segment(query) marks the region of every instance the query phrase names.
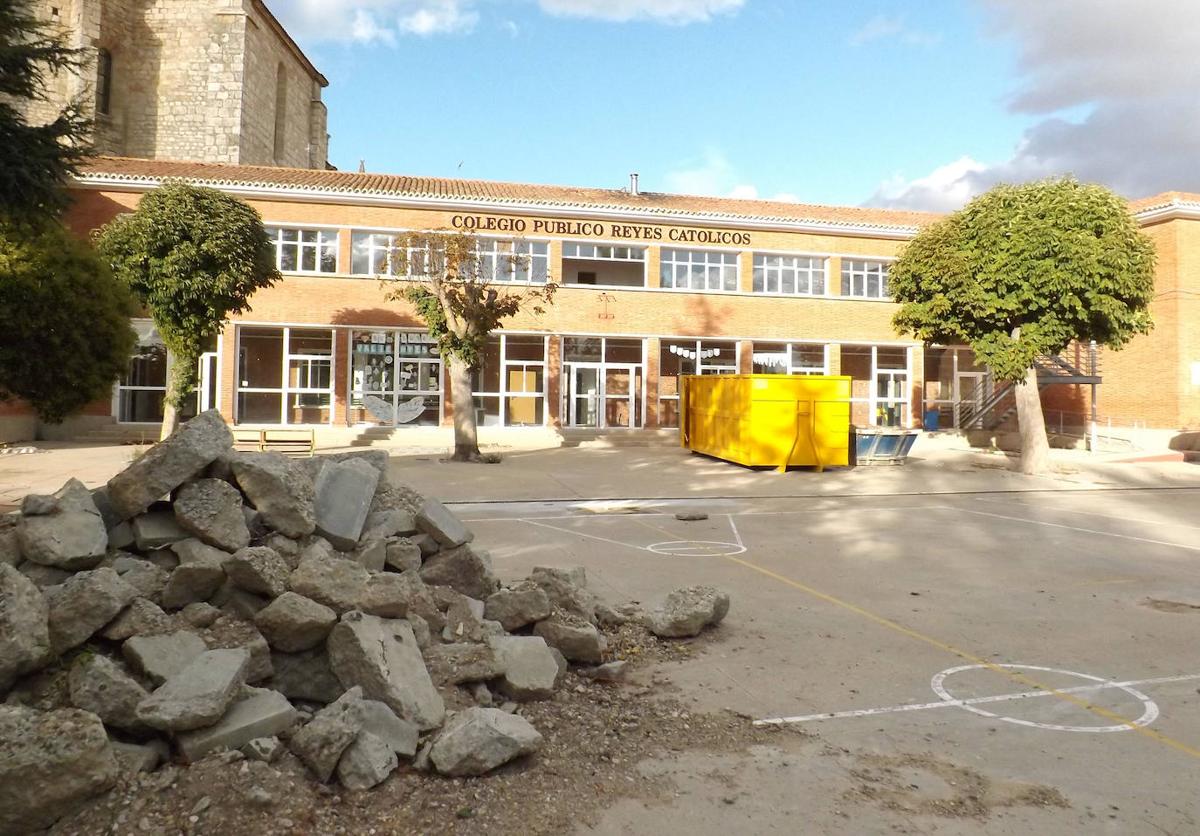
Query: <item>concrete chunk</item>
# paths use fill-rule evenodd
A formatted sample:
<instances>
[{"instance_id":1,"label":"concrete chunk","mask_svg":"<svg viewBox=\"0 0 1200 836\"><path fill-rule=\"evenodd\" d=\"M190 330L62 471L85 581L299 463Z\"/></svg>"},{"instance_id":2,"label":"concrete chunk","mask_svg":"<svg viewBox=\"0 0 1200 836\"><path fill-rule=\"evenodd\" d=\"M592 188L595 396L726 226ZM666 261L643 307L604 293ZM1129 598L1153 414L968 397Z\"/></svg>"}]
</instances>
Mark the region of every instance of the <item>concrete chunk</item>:
<instances>
[{"instance_id":1,"label":"concrete chunk","mask_svg":"<svg viewBox=\"0 0 1200 836\"><path fill-rule=\"evenodd\" d=\"M495 651L489 645L474 643L455 643L453 644L435 645L424 651L424 657L429 673L435 684L441 686L490 680L504 674L504 669Z\"/></svg>"},{"instance_id":2,"label":"concrete chunk","mask_svg":"<svg viewBox=\"0 0 1200 836\"><path fill-rule=\"evenodd\" d=\"M179 559L179 564L171 573L161 595L162 606L168 609L179 609L191 603L206 601L214 596L226 578L224 564L231 555L203 543L197 539L192 538L172 544L172 549Z\"/></svg>"},{"instance_id":3,"label":"concrete chunk","mask_svg":"<svg viewBox=\"0 0 1200 836\"><path fill-rule=\"evenodd\" d=\"M285 696L271 689L248 688L249 695L233 703L219 721L209 727L180 734L178 741L180 751L188 761L195 761L209 752L220 748L241 749L259 738L270 738L292 727L300 716Z\"/></svg>"},{"instance_id":4,"label":"concrete chunk","mask_svg":"<svg viewBox=\"0 0 1200 836\"><path fill-rule=\"evenodd\" d=\"M337 614L331 609L317 602L293 592L286 592L255 614L254 621L272 648L289 653L299 652L322 644L337 620Z\"/></svg>"},{"instance_id":5,"label":"concrete chunk","mask_svg":"<svg viewBox=\"0 0 1200 836\"><path fill-rule=\"evenodd\" d=\"M325 557L307 550L296 570L290 575L290 585L293 591L327 606L340 614L354 608L360 599L370 579L370 573L357 562L334 557Z\"/></svg>"},{"instance_id":6,"label":"concrete chunk","mask_svg":"<svg viewBox=\"0 0 1200 836\"><path fill-rule=\"evenodd\" d=\"M396 754L406 757L415 756L419 740L419 731L416 725L400 718L385 704L376 700L362 699L351 709L357 713L363 732L371 733L387 744Z\"/></svg>"},{"instance_id":7,"label":"concrete chunk","mask_svg":"<svg viewBox=\"0 0 1200 836\"><path fill-rule=\"evenodd\" d=\"M253 624L240 618L223 615L200 633L209 649L242 648L250 652L250 658L245 671L245 682L258 683L271 677L273 673L269 644Z\"/></svg>"},{"instance_id":8,"label":"concrete chunk","mask_svg":"<svg viewBox=\"0 0 1200 836\"><path fill-rule=\"evenodd\" d=\"M497 685L500 692L509 698L518 701L547 699L552 696L561 678L561 670L551 650L541 636L506 636L489 639L489 644L495 653L503 673Z\"/></svg>"},{"instance_id":9,"label":"concrete chunk","mask_svg":"<svg viewBox=\"0 0 1200 836\"><path fill-rule=\"evenodd\" d=\"M271 548L263 546L241 548L224 563L224 571L237 587L249 592L275 598L287 591L289 580L290 570L285 560Z\"/></svg>"},{"instance_id":10,"label":"concrete chunk","mask_svg":"<svg viewBox=\"0 0 1200 836\"><path fill-rule=\"evenodd\" d=\"M486 551L467 545L461 545L438 553L427 559L421 568L420 575L427 584L448 586L467 596L483 601L498 590L499 583L493 571L490 555Z\"/></svg>"},{"instance_id":11,"label":"concrete chunk","mask_svg":"<svg viewBox=\"0 0 1200 836\"><path fill-rule=\"evenodd\" d=\"M49 606L43 594L32 581L8 564L0 563L0 695L4 694L19 676L41 667L50 660L52 650L49 623Z\"/></svg>"},{"instance_id":12,"label":"concrete chunk","mask_svg":"<svg viewBox=\"0 0 1200 836\"><path fill-rule=\"evenodd\" d=\"M97 653L86 653L79 656L71 667L68 677L69 690L71 702L75 707L96 714L109 727L133 731L145 729L135 714L138 704L148 696L146 690L115 661Z\"/></svg>"},{"instance_id":13,"label":"concrete chunk","mask_svg":"<svg viewBox=\"0 0 1200 836\"><path fill-rule=\"evenodd\" d=\"M398 758L393 749L384 741L367 731L361 731L356 738L342 754L337 767L338 779L343 786L354 791L365 791L383 782L398 767Z\"/></svg>"},{"instance_id":14,"label":"concrete chunk","mask_svg":"<svg viewBox=\"0 0 1200 836\"><path fill-rule=\"evenodd\" d=\"M542 637L548 645L559 650L568 660L592 664L600 664L603 660L603 655L607 648L607 641L594 625L580 620L576 622L557 616L538 622L534 629L535 635Z\"/></svg>"},{"instance_id":15,"label":"concrete chunk","mask_svg":"<svg viewBox=\"0 0 1200 836\"><path fill-rule=\"evenodd\" d=\"M157 635L138 635L126 640L122 646L122 654L128 663L156 684L161 684L186 667L208 649L204 640L193 632L178 631L173 633Z\"/></svg>"},{"instance_id":16,"label":"concrete chunk","mask_svg":"<svg viewBox=\"0 0 1200 836\"><path fill-rule=\"evenodd\" d=\"M422 553L417 543L406 537L392 537L387 540L385 546L385 565L390 567L400 572L419 570L422 562Z\"/></svg>"},{"instance_id":17,"label":"concrete chunk","mask_svg":"<svg viewBox=\"0 0 1200 836\"><path fill-rule=\"evenodd\" d=\"M481 775L516 758L535 752L541 747L543 739L539 732L524 718L493 708L472 707L457 713L446 725L435 741L430 753L432 763L439 773L454 776L474 776Z\"/></svg>"},{"instance_id":18,"label":"concrete chunk","mask_svg":"<svg viewBox=\"0 0 1200 836\"><path fill-rule=\"evenodd\" d=\"M135 517L130 521L132 532L137 549L144 552L165 547L177 542L188 539L191 535L179 525L172 510L152 510Z\"/></svg>"},{"instance_id":19,"label":"concrete chunk","mask_svg":"<svg viewBox=\"0 0 1200 836\"><path fill-rule=\"evenodd\" d=\"M270 686L292 699L327 704L336 700L345 689L333 671L324 648L320 647L296 653L272 652L271 660L274 673Z\"/></svg>"},{"instance_id":20,"label":"concrete chunk","mask_svg":"<svg viewBox=\"0 0 1200 836\"><path fill-rule=\"evenodd\" d=\"M43 565L70 570L86 569L97 565L108 547L107 529L88 489L76 479L71 479L52 497L44 497L48 504L35 504L38 515L23 515L17 525L17 537L22 553L26 559Z\"/></svg>"},{"instance_id":21,"label":"concrete chunk","mask_svg":"<svg viewBox=\"0 0 1200 836\"><path fill-rule=\"evenodd\" d=\"M362 721L358 713L352 710L354 705L362 699L361 688L352 688L335 701L319 711L311 720L290 739L289 747L309 768L320 781L329 781L343 753L358 738Z\"/></svg>"},{"instance_id":22,"label":"concrete chunk","mask_svg":"<svg viewBox=\"0 0 1200 836\"><path fill-rule=\"evenodd\" d=\"M298 538L313 532L315 528L314 493L313 481L303 466L276 452L237 454L232 460L233 471L242 490L260 514L264 523L272 529L289 537Z\"/></svg>"},{"instance_id":23,"label":"concrete chunk","mask_svg":"<svg viewBox=\"0 0 1200 836\"><path fill-rule=\"evenodd\" d=\"M212 478L204 478L187 483L178 491L173 504L174 513L180 526L205 543L233 553L250 544L250 532L243 514L243 503L241 493L226 481Z\"/></svg>"},{"instance_id":24,"label":"concrete chunk","mask_svg":"<svg viewBox=\"0 0 1200 836\"><path fill-rule=\"evenodd\" d=\"M420 531L427 533L443 548L452 548L469 542L473 539L473 535L458 518L439 501L433 498L426 498L416 516L416 522Z\"/></svg>"},{"instance_id":25,"label":"concrete chunk","mask_svg":"<svg viewBox=\"0 0 1200 836\"><path fill-rule=\"evenodd\" d=\"M729 594L710 586L692 586L674 590L646 615L645 622L647 628L657 636L672 638L697 636L705 627L717 625L727 614L730 603Z\"/></svg>"},{"instance_id":26,"label":"concrete chunk","mask_svg":"<svg viewBox=\"0 0 1200 836\"><path fill-rule=\"evenodd\" d=\"M49 589L45 593L49 608L49 626L51 642L54 652L60 654L83 643L120 613L138 594L136 589L122 580L112 568L100 568L77 573L60 585Z\"/></svg>"},{"instance_id":27,"label":"concrete chunk","mask_svg":"<svg viewBox=\"0 0 1200 836\"><path fill-rule=\"evenodd\" d=\"M506 631L511 632L546 618L552 613L550 601L544 590L533 584L527 583L515 588L499 590L486 599L484 615L487 619L498 621Z\"/></svg>"},{"instance_id":28,"label":"concrete chunk","mask_svg":"<svg viewBox=\"0 0 1200 836\"><path fill-rule=\"evenodd\" d=\"M199 473L219 456L232 448L233 441L232 434L218 411L213 409L199 415L184 423L167 439L153 446L123 471L109 480L107 490L113 509L121 519L128 519L145 510L156 500L168 494L186 481Z\"/></svg>"},{"instance_id":29,"label":"concrete chunk","mask_svg":"<svg viewBox=\"0 0 1200 836\"><path fill-rule=\"evenodd\" d=\"M244 681L244 674L250 658L249 650L237 649L210 650L201 654L182 670L172 676L161 686L139 704L136 711L139 720L154 728L175 732L193 730L213 725L224 715Z\"/></svg>"},{"instance_id":30,"label":"concrete chunk","mask_svg":"<svg viewBox=\"0 0 1200 836\"><path fill-rule=\"evenodd\" d=\"M327 462L316 477L315 488L315 507L317 531L336 548L344 550L353 550L362 535L363 529L380 475L379 470L359 458L343 462Z\"/></svg>"}]
</instances>

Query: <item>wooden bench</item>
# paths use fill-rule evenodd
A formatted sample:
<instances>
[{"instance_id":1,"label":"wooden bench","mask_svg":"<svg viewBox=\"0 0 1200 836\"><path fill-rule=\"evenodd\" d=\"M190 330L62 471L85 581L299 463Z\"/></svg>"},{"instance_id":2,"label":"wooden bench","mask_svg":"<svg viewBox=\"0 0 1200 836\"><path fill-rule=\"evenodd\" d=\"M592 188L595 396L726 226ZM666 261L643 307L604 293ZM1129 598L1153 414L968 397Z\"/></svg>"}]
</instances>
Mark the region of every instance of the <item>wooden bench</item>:
<instances>
[{"instance_id":1,"label":"wooden bench","mask_svg":"<svg viewBox=\"0 0 1200 836\"><path fill-rule=\"evenodd\" d=\"M311 429L232 429L235 449L246 451L276 451L291 455L303 455L312 456L315 449L315 432Z\"/></svg>"}]
</instances>

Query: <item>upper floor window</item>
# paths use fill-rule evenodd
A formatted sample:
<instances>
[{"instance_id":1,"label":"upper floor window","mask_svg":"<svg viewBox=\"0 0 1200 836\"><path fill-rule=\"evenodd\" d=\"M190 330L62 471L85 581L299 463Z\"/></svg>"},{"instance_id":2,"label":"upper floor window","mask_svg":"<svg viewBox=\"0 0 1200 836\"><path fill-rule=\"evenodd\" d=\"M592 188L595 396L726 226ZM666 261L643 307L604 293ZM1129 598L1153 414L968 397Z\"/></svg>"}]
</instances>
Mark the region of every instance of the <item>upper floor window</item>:
<instances>
[{"instance_id":1,"label":"upper floor window","mask_svg":"<svg viewBox=\"0 0 1200 836\"><path fill-rule=\"evenodd\" d=\"M623 287L644 287L646 283L646 248L639 246L598 244L589 242L565 241L563 245L562 268L562 285L593 285Z\"/></svg>"},{"instance_id":2,"label":"upper floor window","mask_svg":"<svg viewBox=\"0 0 1200 836\"><path fill-rule=\"evenodd\" d=\"M630 246L593 244L580 242L563 242L563 257L590 260L645 261L645 247Z\"/></svg>"},{"instance_id":3,"label":"upper floor window","mask_svg":"<svg viewBox=\"0 0 1200 836\"><path fill-rule=\"evenodd\" d=\"M112 69L112 56L109 50L102 48L98 50L97 61L96 98L96 113L102 115L109 115L111 111Z\"/></svg>"},{"instance_id":4,"label":"upper floor window","mask_svg":"<svg viewBox=\"0 0 1200 836\"><path fill-rule=\"evenodd\" d=\"M549 272L549 244L545 242L509 241L486 239L480 241L479 249L483 276L492 281L503 282L546 283Z\"/></svg>"},{"instance_id":5,"label":"upper floor window","mask_svg":"<svg viewBox=\"0 0 1200 836\"><path fill-rule=\"evenodd\" d=\"M286 227L268 227L267 231L276 248L276 265L279 270L285 272L337 273L337 231L332 230Z\"/></svg>"},{"instance_id":6,"label":"upper floor window","mask_svg":"<svg viewBox=\"0 0 1200 836\"><path fill-rule=\"evenodd\" d=\"M889 268L889 263L881 261L843 259L841 271L841 296L876 299L885 299L889 297L887 284Z\"/></svg>"},{"instance_id":7,"label":"upper floor window","mask_svg":"<svg viewBox=\"0 0 1200 836\"><path fill-rule=\"evenodd\" d=\"M395 241L394 236L386 233L358 232L352 232L351 257L351 275L380 275L388 272L388 258Z\"/></svg>"},{"instance_id":8,"label":"upper floor window","mask_svg":"<svg viewBox=\"0 0 1200 836\"><path fill-rule=\"evenodd\" d=\"M728 252L697 250L663 249L661 255L660 278L661 287L678 289L732 291L737 291L738 257L736 253Z\"/></svg>"},{"instance_id":9,"label":"upper floor window","mask_svg":"<svg viewBox=\"0 0 1200 836\"><path fill-rule=\"evenodd\" d=\"M812 295L824 295L826 290L825 279L825 258L815 257L766 254L756 253L753 257L753 291L757 293Z\"/></svg>"}]
</instances>

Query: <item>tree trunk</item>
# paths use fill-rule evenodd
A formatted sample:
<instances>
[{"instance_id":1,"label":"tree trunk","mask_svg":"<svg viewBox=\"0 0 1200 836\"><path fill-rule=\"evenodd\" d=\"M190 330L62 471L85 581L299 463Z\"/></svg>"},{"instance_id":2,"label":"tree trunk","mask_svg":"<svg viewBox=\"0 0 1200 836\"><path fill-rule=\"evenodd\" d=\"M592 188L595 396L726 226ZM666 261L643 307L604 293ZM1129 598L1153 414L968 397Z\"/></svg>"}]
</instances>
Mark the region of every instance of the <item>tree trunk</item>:
<instances>
[{"instance_id":1,"label":"tree trunk","mask_svg":"<svg viewBox=\"0 0 1200 836\"><path fill-rule=\"evenodd\" d=\"M1047 471L1049 463L1049 447L1039 389L1036 365L1027 370L1025 380L1015 385L1014 389L1021 440L1021 456L1020 467L1022 472L1029 475L1037 475Z\"/></svg>"},{"instance_id":2,"label":"tree trunk","mask_svg":"<svg viewBox=\"0 0 1200 836\"><path fill-rule=\"evenodd\" d=\"M454 439L454 451L451 459L458 461L479 461L481 457L478 446L474 404L472 394L471 370L465 361L452 354L448 358L449 374L453 411Z\"/></svg>"},{"instance_id":3,"label":"tree trunk","mask_svg":"<svg viewBox=\"0 0 1200 836\"><path fill-rule=\"evenodd\" d=\"M179 409L173 405L174 393L176 386L169 372L168 374L167 388L163 404L163 421L160 432L160 440L164 440L174 432L180 425Z\"/></svg>"}]
</instances>

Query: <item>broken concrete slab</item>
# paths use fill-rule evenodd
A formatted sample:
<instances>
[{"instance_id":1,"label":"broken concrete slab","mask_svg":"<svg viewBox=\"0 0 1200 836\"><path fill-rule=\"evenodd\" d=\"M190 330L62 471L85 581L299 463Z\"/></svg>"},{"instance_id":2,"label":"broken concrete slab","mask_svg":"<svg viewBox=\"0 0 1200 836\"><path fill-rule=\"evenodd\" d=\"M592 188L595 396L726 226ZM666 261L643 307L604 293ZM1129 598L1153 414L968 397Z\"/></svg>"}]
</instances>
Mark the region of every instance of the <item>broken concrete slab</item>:
<instances>
[{"instance_id":1,"label":"broken concrete slab","mask_svg":"<svg viewBox=\"0 0 1200 836\"><path fill-rule=\"evenodd\" d=\"M338 761L337 770L338 779L345 788L355 791L364 791L372 788L383 782L398 766L398 758L392 747L375 735L367 731L360 731L357 737L345 750Z\"/></svg>"},{"instance_id":2,"label":"broken concrete slab","mask_svg":"<svg viewBox=\"0 0 1200 836\"><path fill-rule=\"evenodd\" d=\"M469 542L473 539L473 535L460 520L436 498L426 498L416 515L417 526L420 531L429 534L442 548L452 548Z\"/></svg>"},{"instance_id":3,"label":"broken concrete slab","mask_svg":"<svg viewBox=\"0 0 1200 836\"><path fill-rule=\"evenodd\" d=\"M658 637L676 638L697 636L705 627L718 625L727 613L730 605L730 594L709 586L692 586L674 590L645 616L645 626Z\"/></svg>"},{"instance_id":4,"label":"broken concrete slab","mask_svg":"<svg viewBox=\"0 0 1200 836\"><path fill-rule=\"evenodd\" d=\"M42 666L50 661L52 650L49 623L49 606L43 594L32 581L8 564L0 563L0 694L6 693L18 677Z\"/></svg>"},{"instance_id":5,"label":"broken concrete slab","mask_svg":"<svg viewBox=\"0 0 1200 836\"><path fill-rule=\"evenodd\" d=\"M253 624L240 618L222 615L208 627L203 629L200 634L209 649L242 648L250 652L250 658L244 673L244 680L249 683L259 683L273 676L270 648L266 640Z\"/></svg>"},{"instance_id":6,"label":"broken concrete slab","mask_svg":"<svg viewBox=\"0 0 1200 836\"><path fill-rule=\"evenodd\" d=\"M289 653L298 652L322 645L339 616L332 609L294 592L289 591L281 595L257 613L254 617L254 622L273 649Z\"/></svg>"},{"instance_id":7,"label":"broken concrete slab","mask_svg":"<svg viewBox=\"0 0 1200 836\"><path fill-rule=\"evenodd\" d=\"M148 692L116 661L98 653L82 653L72 665L68 677L68 684L71 704L80 709L96 714L107 726L128 731L138 731L146 728L136 715L137 705L148 696Z\"/></svg>"},{"instance_id":8,"label":"broken concrete slab","mask_svg":"<svg viewBox=\"0 0 1200 836\"><path fill-rule=\"evenodd\" d=\"M175 496L173 506L175 516L180 526L205 543L233 553L250 544L250 533L243 511L243 502L241 494L234 486L221 479L203 478L185 484Z\"/></svg>"},{"instance_id":9,"label":"broken concrete slab","mask_svg":"<svg viewBox=\"0 0 1200 836\"><path fill-rule=\"evenodd\" d=\"M490 680L502 675L505 671L503 663L490 645L476 643L456 643L450 644L434 645L424 651L423 655L430 677L437 686L455 685L463 683Z\"/></svg>"},{"instance_id":10,"label":"broken concrete slab","mask_svg":"<svg viewBox=\"0 0 1200 836\"><path fill-rule=\"evenodd\" d=\"M138 594L136 589L121 579L113 569L106 567L77 573L59 585L44 591L49 608L48 618L51 644L55 653L60 654L83 643L118 615Z\"/></svg>"},{"instance_id":11,"label":"broken concrete slab","mask_svg":"<svg viewBox=\"0 0 1200 836\"><path fill-rule=\"evenodd\" d=\"M110 788L117 780L119 767L100 719L91 713L75 709L40 711L18 706L0 706L0 786L0 834L17 834L34 832L50 826L61 817L73 811L78 804Z\"/></svg>"},{"instance_id":12,"label":"broken concrete slab","mask_svg":"<svg viewBox=\"0 0 1200 836\"><path fill-rule=\"evenodd\" d=\"M213 409L196 416L182 425L167 439L153 446L123 471L108 481L107 492L113 509L121 519L128 519L142 512L158 499L168 494L201 471L221 455L229 451L233 444L232 434L218 411Z\"/></svg>"},{"instance_id":13,"label":"broken concrete slab","mask_svg":"<svg viewBox=\"0 0 1200 836\"><path fill-rule=\"evenodd\" d=\"M72 575L71 571L43 565L28 561L24 561L17 565L18 571L32 582L40 589L44 590L50 587L59 585Z\"/></svg>"},{"instance_id":14,"label":"broken concrete slab","mask_svg":"<svg viewBox=\"0 0 1200 836\"><path fill-rule=\"evenodd\" d=\"M570 614L596 624L595 610L599 599L587 588L586 572L582 567L560 567L541 566L533 568L529 576L529 581L537 585L545 591L552 604Z\"/></svg>"},{"instance_id":15,"label":"broken concrete slab","mask_svg":"<svg viewBox=\"0 0 1200 836\"><path fill-rule=\"evenodd\" d=\"M551 614L551 604L548 596L542 588L533 583L524 583L518 586L497 591L486 599L484 615L487 619L498 621L506 631L511 632L546 618Z\"/></svg>"},{"instance_id":16,"label":"broken concrete slab","mask_svg":"<svg viewBox=\"0 0 1200 836\"><path fill-rule=\"evenodd\" d=\"M387 543L381 539L368 538L361 541L351 554L351 558L372 572L382 572L386 563Z\"/></svg>"},{"instance_id":17,"label":"broken concrete slab","mask_svg":"<svg viewBox=\"0 0 1200 836\"><path fill-rule=\"evenodd\" d=\"M177 522L175 515L171 510L153 510L134 517L130 523L136 547L139 551L146 552L165 547L189 538L193 536Z\"/></svg>"},{"instance_id":18,"label":"broken concrete slab","mask_svg":"<svg viewBox=\"0 0 1200 836\"><path fill-rule=\"evenodd\" d=\"M540 733L524 718L494 708L472 707L455 714L437 737L430 752L431 763L439 773L456 777L481 775L516 758L536 752L541 746L543 739Z\"/></svg>"},{"instance_id":19,"label":"broken concrete slab","mask_svg":"<svg viewBox=\"0 0 1200 836\"><path fill-rule=\"evenodd\" d=\"M186 631L154 635L136 635L126 640L122 646L122 655L132 667L158 686L189 665L208 649L203 639L194 632Z\"/></svg>"},{"instance_id":20,"label":"broken concrete slab","mask_svg":"<svg viewBox=\"0 0 1200 836\"><path fill-rule=\"evenodd\" d=\"M416 572L397 573L383 572L371 577L357 603L357 608L366 613L386 618L404 618L414 606L417 611L426 608L436 609L436 605L426 585Z\"/></svg>"},{"instance_id":21,"label":"broken concrete slab","mask_svg":"<svg viewBox=\"0 0 1200 836\"><path fill-rule=\"evenodd\" d=\"M210 726L220 720L236 696L244 681L251 653L243 648L204 651L186 667L172 676L136 707L137 718L147 725L164 731L181 732Z\"/></svg>"},{"instance_id":22,"label":"broken concrete slab","mask_svg":"<svg viewBox=\"0 0 1200 836\"><path fill-rule=\"evenodd\" d=\"M535 635L542 637L548 645L558 649L568 660L591 664L603 663L603 655L607 648L607 640L595 626L580 619L572 621L560 615L555 615L536 624L534 628Z\"/></svg>"},{"instance_id":23,"label":"broken concrete slab","mask_svg":"<svg viewBox=\"0 0 1200 836\"><path fill-rule=\"evenodd\" d=\"M370 573L357 562L335 557L324 557L307 549L296 570L290 575L290 585L293 591L327 606L340 614L354 608L362 596L370 579Z\"/></svg>"},{"instance_id":24,"label":"broken concrete slab","mask_svg":"<svg viewBox=\"0 0 1200 836\"><path fill-rule=\"evenodd\" d=\"M258 688L245 688L246 695L234 702L215 724L179 735L178 744L181 754L192 763L209 752L220 748L241 749L262 738L271 739L292 727L299 718L299 714L286 697L274 690Z\"/></svg>"},{"instance_id":25,"label":"broken concrete slab","mask_svg":"<svg viewBox=\"0 0 1200 836\"><path fill-rule=\"evenodd\" d=\"M354 549L363 533L363 529L381 472L363 459L353 459L343 462L327 461L315 479L315 510L317 531L336 548L344 550Z\"/></svg>"},{"instance_id":26,"label":"broken concrete slab","mask_svg":"<svg viewBox=\"0 0 1200 836\"><path fill-rule=\"evenodd\" d=\"M161 595L161 605L167 609L179 609L191 603L204 602L213 597L226 578L224 563L230 558L229 554L206 544L195 538L191 538L172 544L172 550L179 558L179 564L171 573Z\"/></svg>"},{"instance_id":27,"label":"broken concrete slab","mask_svg":"<svg viewBox=\"0 0 1200 836\"><path fill-rule=\"evenodd\" d=\"M286 561L274 550L265 546L243 547L224 562L224 571L236 586L248 592L274 598L279 596L288 590L290 570Z\"/></svg>"},{"instance_id":28,"label":"broken concrete slab","mask_svg":"<svg viewBox=\"0 0 1200 836\"><path fill-rule=\"evenodd\" d=\"M375 538L380 539L387 539L395 536L416 533L417 529L415 516L408 511L399 509L391 509L369 513L365 522L361 539Z\"/></svg>"},{"instance_id":29,"label":"broken concrete slab","mask_svg":"<svg viewBox=\"0 0 1200 836\"><path fill-rule=\"evenodd\" d=\"M385 565L394 569L399 572L403 572L419 570L422 562L422 554L418 545L407 537L391 537L386 540L385 547Z\"/></svg>"},{"instance_id":30,"label":"broken concrete slab","mask_svg":"<svg viewBox=\"0 0 1200 836\"><path fill-rule=\"evenodd\" d=\"M47 499L50 504L37 508L45 514L22 516L16 527L18 541L24 557L32 562L65 570L78 570L94 567L102 559L108 546L107 529L88 489L76 479L70 479L54 496Z\"/></svg>"},{"instance_id":31,"label":"broken concrete slab","mask_svg":"<svg viewBox=\"0 0 1200 836\"><path fill-rule=\"evenodd\" d=\"M345 614L331 632L326 644L331 666L345 688L361 686L366 697L384 702L402 718L413 722L422 730L437 728L445 717L445 709L442 698L433 685L411 627L406 621L385 619L355 611Z\"/></svg>"},{"instance_id":32,"label":"broken concrete slab","mask_svg":"<svg viewBox=\"0 0 1200 836\"><path fill-rule=\"evenodd\" d=\"M240 453L232 459L232 467L239 485L268 527L289 537L298 538L314 532L316 524L313 481L304 467L279 452Z\"/></svg>"},{"instance_id":33,"label":"broken concrete slab","mask_svg":"<svg viewBox=\"0 0 1200 836\"><path fill-rule=\"evenodd\" d=\"M138 558L132 555L124 555L112 561L112 567L121 577L126 582L133 586L142 598L154 600L159 600L169 578L169 573L152 562Z\"/></svg>"},{"instance_id":34,"label":"broken concrete slab","mask_svg":"<svg viewBox=\"0 0 1200 836\"><path fill-rule=\"evenodd\" d=\"M505 636L489 639L489 645L495 653L502 675L496 686L501 693L510 699L521 701L546 699L551 698L561 679L562 672L551 649L541 636Z\"/></svg>"},{"instance_id":35,"label":"broken concrete slab","mask_svg":"<svg viewBox=\"0 0 1200 836\"><path fill-rule=\"evenodd\" d=\"M110 745L117 760L120 771L126 774L134 774L154 771L161 762L169 759L170 751L166 743L157 739L144 744L137 744L114 740L110 741Z\"/></svg>"},{"instance_id":36,"label":"broken concrete slab","mask_svg":"<svg viewBox=\"0 0 1200 836\"><path fill-rule=\"evenodd\" d=\"M321 782L329 781L342 755L360 734L362 721L360 715L352 710L354 704L362 699L362 688L351 688L337 700L319 711L289 741L289 748L313 773Z\"/></svg>"},{"instance_id":37,"label":"broken concrete slab","mask_svg":"<svg viewBox=\"0 0 1200 836\"><path fill-rule=\"evenodd\" d=\"M239 749L249 760L261 761L267 763L273 762L282 754L286 747L278 737L271 736L267 737L254 738Z\"/></svg>"},{"instance_id":38,"label":"broken concrete slab","mask_svg":"<svg viewBox=\"0 0 1200 836\"><path fill-rule=\"evenodd\" d=\"M499 583L493 571L490 555L486 551L467 545L461 545L440 552L427 559L420 570L421 577L427 584L448 586L467 596L484 601L499 588Z\"/></svg>"},{"instance_id":39,"label":"broken concrete slab","mask_svg":"<svg viewBox=\"0 0 1200 836\"><path fill-rule=\"evenodd\" d=\"M291 699L327 704L336 700L345 689L333 671L323 646L296 653L272 652L271 660L274 673L269 685Z\"/></svg>"},{"instance_id":40,"label":"broken concrete slab","mask_svg":"<svg viewBox=\"0 0 1200 836\"><path fill-rule=\"evenodd\" d=\"M399 717L385 704L376 700L362 699L353 706L352 710L358 713L362 731L371 733L388 744L396 754L405 757L415 756L419 740L419 730L416 725Z\"/></svg>"}]
</instances>

